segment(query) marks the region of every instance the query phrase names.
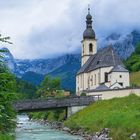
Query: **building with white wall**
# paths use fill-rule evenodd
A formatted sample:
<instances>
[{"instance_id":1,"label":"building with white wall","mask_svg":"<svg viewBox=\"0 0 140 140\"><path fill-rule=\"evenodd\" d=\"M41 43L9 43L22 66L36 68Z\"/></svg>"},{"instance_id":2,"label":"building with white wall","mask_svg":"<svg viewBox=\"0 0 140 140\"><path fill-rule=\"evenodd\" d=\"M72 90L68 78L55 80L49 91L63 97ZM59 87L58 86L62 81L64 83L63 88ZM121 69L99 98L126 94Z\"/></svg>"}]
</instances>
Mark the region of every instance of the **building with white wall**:
<instances>
[{"instance_id":1,"label":"building with white wall","mask_svg":"<svg viewBox=\"0 0 140 140\"><path fill-rule=\"evenodd\" d=\"M86 28L83 34L82 46L81 59L81 67L76 76L76 94L79 95L83 93L89 92L88 93L93 90L99 90L116 89L129 87L129 71L126 69L121 60L114 50L111 45L97 51L97 42L95 33L92 27L92 17L90 13L90 9L88 9L88 14L86 17Z\"/></svg>"}]
</instances>

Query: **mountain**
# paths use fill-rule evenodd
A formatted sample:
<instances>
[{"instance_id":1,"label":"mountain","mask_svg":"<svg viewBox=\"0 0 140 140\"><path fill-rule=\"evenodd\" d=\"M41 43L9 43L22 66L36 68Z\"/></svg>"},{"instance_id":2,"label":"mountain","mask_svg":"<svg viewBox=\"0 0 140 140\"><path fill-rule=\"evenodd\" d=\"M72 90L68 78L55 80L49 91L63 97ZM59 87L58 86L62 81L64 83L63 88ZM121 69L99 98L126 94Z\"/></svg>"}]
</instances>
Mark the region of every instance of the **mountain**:
<instances>
[{"instance_id":1,"label":"mountain","mask_svg":"<svg viewBox=\"0 0 140 140\"><path fill-rule=\"evenodd\" d=\"M135 31L131 31L133 32L131 33L133 37L133 41L132 43L135 47L138 43L139 41L140 43L140 31L136 30L133 30Z\"/></svg>"},{"instance_id":2,"label":"mountain","mask_svg":"<svg viewBox=\"0 0 140 140\"><path fill-rule=\"evenodd\" d=\"M51 72L46 74L47 75L51 76L52 78L59 77L61 81L61 88L64 89L69 90L73 92L75 92L75 87L76 83L75 79L76 75L77 72L80 67L81 63L80 65L80 54L73 54L69 55L66 55L59 58L60 60L62 57L64 64L60 64L63 65L57 68ZM21 79L25 81L27 81L32 84L35 85L39 85L44 78L45 75L36 73L37 72L29 71L27 72L26 72L22 75ZM56 62L58 61L55 59L51 59L55 61L52 63L59 63L60 61Z\"/></svg>"},{"instance_id":3,"label":"mountain","mask_svg":"<svg viewBox=\"0 0 140 140\"><path fill-rule=\"evenodd\" d=\"M99 48L103 48L103 47L108 45L111 44L112 44L113 47L118 54L121 58L126 60L135 50L135 48L138 42L140 42L140 31L136 30L132 31L131 33L125 34L121 34L113 33L107 37L105 38L100 39L98 42Z\"/></svg>"},{"instance_id":4,"label":"mountain","mask_svg":"<svg viewBox=\"0 0 140 140\"><path fill-rule=\"evenodd\" d=\"M5 52L1 53L0 54L3 58L2 57L2 61L6 62L5 63L12 72L15 73L16 68L16 64L15 60L13 56L9 50L10 49L5 48L1 48L0 50L3 50Z\"/></svg>"},{"instance_id":5,"label":"mountain","mask_svg":"<svg viewBox=\"0 0 140 140\"><path fill-rule=\"evenodd\" d=\"M76 74L77 72L80 68L81 63L79 57L80 56L75 57L71 56L69 56L69 59L67 63L62 66L58 68L52 72L47 75L51 76L52 78L55 77L59 77L61 80L61 86L63 89L70 90L70 91L75 92L76 80Z\"/></svg>"},{"instance_id":6,"label":"mountain","mask_svg":"<svg viewBox=\"0 0 140 140\"><path fill-rule=\"evenodd\" d=\"M15 71L16 75L17 75L21 77L22 77L22 75L29 71L32 72L39 74L45 75L45 74L49 73L58 68L62 66L67 63L67 62L71 60L71 57L78 57L81 55L72 55L67 54L56 58L48 59L43 59L27 60L22 60L16 59L15 62L17 66L16 73Z\"/></svg>"},{"instance_id":7,"label":"mountain","mask_svg":"<svg viewBox=\"0 0 140 140\"><path fill-rule=\"evenodd\" d=\"M39 85L42 81L44 79L44 75L39 74L34 72L28 71L30 72L26 72L25 75L24 73L21 79L28 82L29 83L33 84L34 85Z\"/></svg>"},{"instance_id":8,"label":"mountain","mask_svg":"<svg viewBox=\"0 0 140 140\"><path fill-rule=\"evenodd\" d=\"M70 58L75 55L73 54L66 54L62 56L50 59L42 59L26 60L28 59L22 60L18 59L14 59L12 55L8 49L4 48L5 49L8 51L5 53L4 54L5 58L4 59L8 66L11 70L13 72L19 77L21 77L27 72L32 72L44 75L48 73L52 72L58 68L64 65L70 60L67 59L72 59ZM140 42L140 31L136 30L135 30L128 34L121 34L113 33L111 34L107 37L102 38L98 40L98 47L99 49L104 47L108 45L108 44L112 44L114 48L119 55L122 59L126 59L134 52L136 44L139 42ZM80 60L80 55L78 55L77 56ZM72 56L70 57L68 56Z\"/></svg>"},{"instance_id":9,"label":"mountain","mask_svg":"<svg viewBox=\"0 0 140 140\"><path fill-rule=\"evenodd\" d=\"M43 59L25 60L15 59L8 49L4 48L7 52L3 54L5 56L4 60L5 62L13 73L14 73L19 77L36 85L38 85L42 80L45 75L48 74L54 77L56 76L61 78L62 82L61 84L62 88L73 90L75 90L75 77L76 73L80 67L80 61L81 59L80 54L66 54L62 56L50 59ZM136 30L135 30L130 33L126 34L123 34L113 33L106 37L102 38L98 40L98 49L102 48L108 45L108 44L112 44L113 47L122 59L127 59L135 50L135 48L138 42L140 42L140 31Z\"/></svg>"}]
</instances>

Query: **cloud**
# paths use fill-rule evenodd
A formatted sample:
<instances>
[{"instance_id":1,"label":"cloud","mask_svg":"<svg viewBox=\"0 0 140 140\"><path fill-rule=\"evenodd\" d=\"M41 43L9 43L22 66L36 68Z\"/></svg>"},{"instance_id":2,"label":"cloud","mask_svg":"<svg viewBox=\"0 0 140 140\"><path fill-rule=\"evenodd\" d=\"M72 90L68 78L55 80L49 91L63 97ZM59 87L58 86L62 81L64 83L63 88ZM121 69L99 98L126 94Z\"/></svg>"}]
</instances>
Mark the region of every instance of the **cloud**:
<instances>
[{"instance_id":1,"label":"cloud","mask_svg":"<svg viewBox=\"0 0 140 140\"><path fill-rule=\"evenodd\" d=\"M98 32L98 33L102 34L107 33L119 31L117 32L123 32L130 31L136 28L140 28L140 21L139 17L140 13L139 4L140 6L140 1L138 0L112 0L99 0L101 1L95 0L95 16L96 28Z\"/></svg>"},{"instance_id":2,"label":"cloud","mask_svg":"<svg viewBox=\"0 0 140 140\"><path fill-rule=\"evenodd\" d=\"M2 34L11 36L11 40L15 45L8 45L8 47L16 59L17 58L23 59L27 58L29 59L54 57L62 54L69 53L76 53L80 51L82 36L82 34L85 28L85 17L87 13L87 6L90 2L91 6L91 13L93 16L93 26L96 32L98 38L105 36L113 32L128 32L136 28L140 28L140 19L139 21L140 9L139 10L140 1L138 0L102 0L58 0L26 0L22 1L16 0L4 1L0 0L0 15L1 19L0 26L0 31Z\"/></svg>"}]
</instances>

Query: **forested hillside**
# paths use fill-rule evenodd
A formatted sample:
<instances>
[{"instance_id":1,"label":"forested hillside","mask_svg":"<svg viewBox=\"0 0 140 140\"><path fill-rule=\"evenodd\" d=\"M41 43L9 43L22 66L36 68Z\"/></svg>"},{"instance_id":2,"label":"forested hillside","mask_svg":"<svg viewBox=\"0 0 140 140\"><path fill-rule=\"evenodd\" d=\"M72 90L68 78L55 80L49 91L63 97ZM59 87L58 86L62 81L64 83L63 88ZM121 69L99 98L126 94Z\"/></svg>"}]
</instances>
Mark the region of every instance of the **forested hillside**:
<instances>
[{"instance_id":1,"label":"forested hillside","mask_svg":"<svg viewBox=\"0 0 140 140\"><path fill-rule=\"evenodd\" d=\"M136 47L135 52L133 52L129 58L125 61L125 64L129 71L131 72L135 72L140 70L140 43L138 43Z\"/></svg>"},{"instance_id":2,"label":"forested hillside","mask_svg":"<svg viewBox=\"0 0 140 140\"><path fill-rule=\"evenodd\" d=\"M26 96L25 97L25 93L29 93L29 88L28 87L28 92L25 91L26 87L27 89L27 84L16 78L17 77L13 74L11 72L7 66L4 61L2 61L5 56L4 53L7 53L7 50L3 49L1 49L0 52L0 60L0 140L13 140L14 138L14 136L10 133L13 132L16 126L15 117L16 119L16 113L13 108L12 106L12 102L16 100L21 99L28 97L29 99L29 94ZM7 40L11 39L8 37L2 37L0 34L0 42L4 42L6 43L13 44ZM30 88L32 87L31 85ZM32 92L31 90L30 93Z\"/></svg>"},{"instance_id":3,"label":"forested hillside","mask_svg":"<svg viewBox=\"0 0 140 140\"><path fill-rule=\"evenodd\" d=\"M140 88L140 43L138 43L136 47L135 52L133 52L131 56L125 61L124 62L124 63L129 71L130 71L130 82L132 87L136 87L139 86Z\"/></svg>"}]
</instances>

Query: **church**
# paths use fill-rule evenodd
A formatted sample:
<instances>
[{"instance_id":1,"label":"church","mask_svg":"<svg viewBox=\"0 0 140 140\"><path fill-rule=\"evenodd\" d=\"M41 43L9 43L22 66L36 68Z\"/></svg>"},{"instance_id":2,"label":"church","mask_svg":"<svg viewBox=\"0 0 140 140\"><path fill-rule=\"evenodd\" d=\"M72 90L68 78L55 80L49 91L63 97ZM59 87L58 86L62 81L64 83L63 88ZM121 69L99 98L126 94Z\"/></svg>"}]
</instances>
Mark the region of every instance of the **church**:
<instances>
[{"instance_id":1,"label":"church","mask_svg":"<svg viewBox=\"0 0 140 140\"><path fill-rule=\"evenodd\" d=\"M98 50L97 47L97 41L95 33L92 27L92 17L90 13L90 9L88 7L88 13L86 17L86 28L83 34L81 57L81 67L76 76L76 94L78 95L82 95L80 94L92 91L100 91L114 89L119 89L126 88L130 86L129 79L129 71L126 69L117 53L113 49L112 45L106 46L105 48Z\"/></svg>"}]
</instances>

